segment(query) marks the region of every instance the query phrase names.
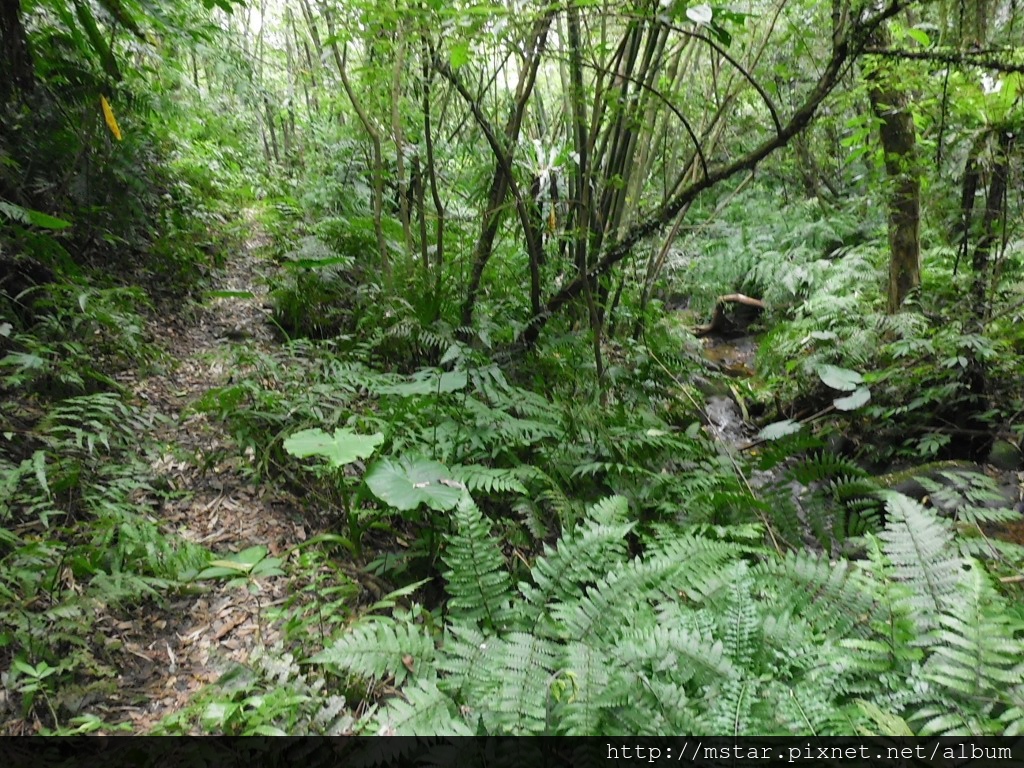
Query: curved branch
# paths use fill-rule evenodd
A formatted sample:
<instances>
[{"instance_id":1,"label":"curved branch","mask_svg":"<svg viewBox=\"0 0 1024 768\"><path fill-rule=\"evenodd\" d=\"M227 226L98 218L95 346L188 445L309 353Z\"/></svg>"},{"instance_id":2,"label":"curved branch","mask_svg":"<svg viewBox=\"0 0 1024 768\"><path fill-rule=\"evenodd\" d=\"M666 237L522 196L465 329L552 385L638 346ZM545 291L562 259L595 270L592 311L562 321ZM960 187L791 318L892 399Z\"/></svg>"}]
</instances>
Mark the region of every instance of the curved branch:
<instances>
[{"instance_id":1,"label":"curved branch","mask_svg":"<svg viewBox=\"0 0 1024 768\"><path fill-rule=\"evenodd\" d=\"M777 133L783 129L776 109L769 95L753 76L748 72L720 46L709 38L701 34L685 30L670 24L673 30L683 35L702 41L712 48L735 68L751 85L759 94L767 107L772 118Z\"/></svg>"},{"instance_id":2,"label":"curved branch","mask_svg":"<svg viewBox=\"0 0 1024 768\"><path fill-rule=\"evenodd\" d=\"M848 28L849 21L842 0L833 0L832 52L824 70L803 104L775 136L767 140L734 162L714 169L709 175L685 188L646 220L630 227L619 241L610 246L594 267L585 274L580 275L549 299L543 312L532 317L520 337L520 345L533 347L546 323L564 306L580 294L586 283L606 272L628 256L636 244L667 226L679 212L702 192L744 170L753 170L761 161L786 144L809 124L819 106L837 85L844 71L854 58L863 53L872 32L886 20L913 4L915 0L890 0L888 5L872 17Z\"/></svg>"},{"instance_id":3,"label":"curved branch","mask_svg":"<svg viewBox=\"0 0 1024 768\"><path fill-rule=\"evenodd\" d=\"M539 234L529 213L527 204L517 183L514 175L509 151L501 144L490 123L477 101L445 61L435 54L433 65L435 70L448 80L458 93L465 100L488 143L507 181L509 190L515 201L515 206L524 232L531 263L535 265L541 257L542 247Z\"/></svg>"},{"instance_id":4,"label":"curved branch","mask_svg":"<svg viewBox=\"0 0 1024 768\"><path fill-rule=\"evenodd\" d=\"M783 146L810 123L818 107L835 87L851 53L848 38L836 40L830 58L816 85L801 106L777 133L736 161L715 169L708 175L685 188L649 218L630 227L619 241L611 246L588 273L580 275L549 299L543 312L530 320L521 337L521 343L528 347L534 345L544 326L561 308L580 294L587 283L604 273L628 256L637 243L665 227L683 207L690 203L702 192L740 172L752 170L764 159Z\"/></svg>"},{"instance_id":5,"label":"curved branch","mask_svg":"<svg viewBox=\"0 0 1024 768\"><path fill-rule=\"evenodd\" d=\"M676 106L670 102L663 93L631 75L618 75L624 80L652 94L670 111L679 119L694 145L704 175L708 176L708 164L700 141L688 120ZM588 68L607 75L616 74L607 68L599 66L595 63L588 64Z\"/></svg>"}]
</instances>

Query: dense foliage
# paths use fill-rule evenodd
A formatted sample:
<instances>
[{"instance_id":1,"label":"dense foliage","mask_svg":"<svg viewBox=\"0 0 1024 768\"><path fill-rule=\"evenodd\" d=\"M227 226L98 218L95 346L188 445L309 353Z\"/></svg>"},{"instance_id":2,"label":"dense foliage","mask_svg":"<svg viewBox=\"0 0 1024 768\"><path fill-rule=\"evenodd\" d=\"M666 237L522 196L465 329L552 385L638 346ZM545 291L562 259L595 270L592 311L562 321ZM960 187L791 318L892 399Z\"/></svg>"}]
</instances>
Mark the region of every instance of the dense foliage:
<instances>
[{"instance_id":1,"label":"dense foliage","mask_svg":"<svg viewBox=\"0 0 1024 768\"><path fill-rule=\"evenodd\" d=\"M1017 734L1024 730L1024 614L1020 602L1024 305L1021 295L1021 21L1015 2L745 0L739 3L492 3L192 0L20 0L0 8L0 720L4 732L535 734ZM253 609L256 637L243 662L201 672L210 685L143 728L105 707L130 652L150 659L164 643L172 683L179 664L168 633L127 649L109 633L156 612L167 625L232 589ZM211 477L222 497L287 498L295 542L252 542L174 517ZM210 318L241 305L245 324L209 332ZM235 624L198 629L219 641ZM181 372L219 371L195 382Z\"/></svg>"}]
</instances>

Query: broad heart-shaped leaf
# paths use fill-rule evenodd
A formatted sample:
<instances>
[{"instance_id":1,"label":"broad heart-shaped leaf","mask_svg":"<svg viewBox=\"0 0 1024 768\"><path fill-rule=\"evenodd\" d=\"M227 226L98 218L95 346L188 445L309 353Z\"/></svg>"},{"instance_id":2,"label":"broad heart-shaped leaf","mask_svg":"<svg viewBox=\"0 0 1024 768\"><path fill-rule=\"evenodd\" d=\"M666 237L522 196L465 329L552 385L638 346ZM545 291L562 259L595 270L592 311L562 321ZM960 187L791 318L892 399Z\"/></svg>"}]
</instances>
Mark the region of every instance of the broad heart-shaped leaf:
<instances>
[{"instance_id":1,"label":"broad heart-shaped leaf","mask_svg":"<svg viewBox=\"0 0 1024 768\"><path fill-rule=\"evenodd\" d=\"M468 384L468 374L464 371L442 372L436 369L424 369L417 372L411 376L409 381L399 384L376 387L376 393L384 395L391 394L403 396L418 395L444 394L462 390Z\"/></svg>"},{"instance_id":2,"label":"broad heart-shaped leaf","mask_svg":"<svg viewBox=\"0 0 1024 768\"><path fill-rule=\"evenodd\" d=\"M838 398L833 401L835 408L841 411L852 411L866 404L871 398L869 387L860 387L851 394L842 398Z\"/></svg>"},{"instance_id":3,"label":"broad heart-shaped leaf","mask_svg":"<svg viewBox=\"0 0 1024 768\"><path fill-rule=\"evenodd\" d=\"M452 479L449 470L440 463L419 457L403 457L397 461L390 459L380 459L366 474L365 481L370 490L382 501L400 511L411 511L423 503L435 511L447 511L456 506L464 489L463 485Z\"/></svg>"},{"instance_id":4,"label":"broad heart-shaped leaf","mask_svg":"<svg viewBox=\"0 0 1024 768\"><path fill-rule=\"evenodd\" d=\"M303 430L292 435L284 441L283 446L288 453L298 458L313 456L322 456L336 469L359 459L371 456L384 439L382 432L369 435L360 435L341 428L335 430L333 436L317 428Z\"/></svg>"},{"instance_id":5,"label":"broad heart-shaped leaf","mask_svg":"<svg viewBox=\"0 0 1024 768\"><path fill-rule=\"evenodd\" d=\"M781 421L770 424L765 427L759 432L758 437L763 440L775 440L788 435L798 432L801 428L801 424L791 419Z\"/></svg>"},{"instance_id":6,"label":"broad heart-shaped leaf","mask_svg":"<svg viewBox=\"0 0 1024 768\"><path fill-rule=\"evenodd\" d=\"M864 382L860 373L850 370L827 364L823 364L817 367L816 371L822 382L831 388L842 391L853 391Z\"/></svg>"}]
</instances>

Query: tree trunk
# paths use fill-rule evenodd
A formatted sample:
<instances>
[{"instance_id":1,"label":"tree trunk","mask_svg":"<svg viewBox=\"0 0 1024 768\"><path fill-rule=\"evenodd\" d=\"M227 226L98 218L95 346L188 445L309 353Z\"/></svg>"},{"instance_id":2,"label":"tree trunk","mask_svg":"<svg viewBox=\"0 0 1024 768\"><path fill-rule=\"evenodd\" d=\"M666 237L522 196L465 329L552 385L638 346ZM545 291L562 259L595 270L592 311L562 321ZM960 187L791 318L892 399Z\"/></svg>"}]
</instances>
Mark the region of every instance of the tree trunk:
<instances>
[{"instance_id":1,"label":"tree trunk","mask_svg":"<svg viewBox=\"0 0 1024 768\"><path fill-rule=\"evenodd\" d=\"M886 64L879 62L878 67L868 74L868 93L873 113L882 122L879 129L886 171L891 185L889 201L888 229L891 254L888 293L888 313L897 312L909 294L921 285L920 248L920 174L916 154L916 134L908 97L899 85L895 75ZM884 23L875 33L873 43L879 47L888 47L892 41Z\"/></svg>"},{"instance_id":2,"label":"tree trunk","mask_svg":"<svg viewBox=\"0 0 1024 768\"><path fill-rule=\"evenodd\" d=\"M382 225L383 209L384 173L381 136L379 129L364 109L349 81L346 68L346 58L339 47L331 17L323 6L324 17L331 40L331 48L345 92L371 142L372 154L373 221L379 252L385 287L390 288L392 273L387 244Z\"/></svg>"},{"instance_id":3,"label":"tree trunk","mask_svg":"<svg viewBox=\"0 0 1024 768\"><path fill-rule=\"evenodd\" d=\"M1005 207L1008 184L1008 166L1014 135L1010 129L1004 129L999 132L980 237L975 247L972 260L974 288L974 309L979 328L983 326L988 314L986 298L990 269L991 252L999 234L998 227L1000 220L1005 221Z\"/></svg>"},{"instance_id":4,"label":"tree trunk","mask_svg":"<svg viewBox=\"0 0 1024 768\"><path fill-rule=\"evenodd\" d=\"M30 92L34 86L34 71L32 58L26 33L21 21L20 0L0 0L0 105L5 104L16 94Z\"/></svg>"},{"instance_id":5,"label":"tree trunk","mask_svg":"<svg viewBox=\"0 0 1024 768\"><path fill-rule=\"evenodd\" d=\"M461 321L464 326L471 325L484 270L492 254L494 241L497 235L503 206L507 193L515 186L515 179L510 177L514 151L519 138L526 107L534 88L554 11L550 10L535 22L525 49L527 53L525 61L521 65L522 73L504 130L504 149L492 147L495 157L495 169L484 211L480 234L473 252L473 265L461 311ZM532 239L530 222L524 218L523 224L527 239L528 249L538 247L539 237ZM459 89L456 80L450 69L442 68L435 54L435 68ZM466 99L472 108L475 103L470 99Z\"/></svg>"},{"instance_id":6,"label":"tree trunk","mask_svg":"<svg viewBox=\"0 0 1024 768\"><path fill-rule=\"evenodd\" d=\"M1001 235L1005 248L1006 202L1009 173L1008 163L1014 141L1014 134L1009 128L998 130L985 210L980 235L974 250L972 260L973 276L972 297L975 332L983 335L989 312L987 297L990 276L992 272L991 263L992 250ZM973 349L968 354L966 373L967 404L963 427L970 456L973 460L982 461L986 459L993 443L992 425L983 416L991 407L986 366Z\"/></svg>"}]
</instances>

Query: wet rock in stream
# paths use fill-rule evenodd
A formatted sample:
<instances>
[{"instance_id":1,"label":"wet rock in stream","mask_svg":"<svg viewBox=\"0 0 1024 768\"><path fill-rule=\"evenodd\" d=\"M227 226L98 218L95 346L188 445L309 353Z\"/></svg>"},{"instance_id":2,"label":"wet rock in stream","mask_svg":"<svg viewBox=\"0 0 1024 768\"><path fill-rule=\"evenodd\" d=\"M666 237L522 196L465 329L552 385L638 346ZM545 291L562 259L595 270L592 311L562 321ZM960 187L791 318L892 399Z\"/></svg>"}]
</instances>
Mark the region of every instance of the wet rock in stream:
<instances>
[{"instance_id":1,"label":"wet rock in stream","mask_svg":"<svg viewBox=\"0 0 1024 768\"><path fill-rule=\"evenodd\" d=\"M715 438L730 447L734 447L748 440L753 430L744 420L739 407L733 398L725 395L711 395L706 401L705 412L711 429Z\"/></svg>"}]
</instances>

